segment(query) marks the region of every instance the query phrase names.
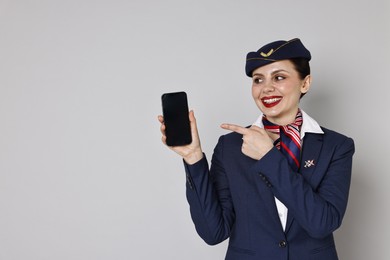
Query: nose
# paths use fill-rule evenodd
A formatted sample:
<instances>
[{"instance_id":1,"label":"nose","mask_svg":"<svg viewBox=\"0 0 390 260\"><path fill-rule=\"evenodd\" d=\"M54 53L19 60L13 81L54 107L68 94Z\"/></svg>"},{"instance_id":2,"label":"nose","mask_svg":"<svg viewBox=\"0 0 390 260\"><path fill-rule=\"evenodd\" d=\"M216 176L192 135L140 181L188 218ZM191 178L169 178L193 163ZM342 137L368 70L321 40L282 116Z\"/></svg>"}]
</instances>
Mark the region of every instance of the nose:
<instances>
[{"instance_id":1,"label":"nose","mask_svg":"<svg viewBox=\"0 0 390 260\"><path fill-rule=\"evenodd\" d=\"M267 80L264 85L263 90L264 93L269 93L274 91L275 89L274 85L273 87L273 82L269 80Z\"/></svg>"}]
</instances>

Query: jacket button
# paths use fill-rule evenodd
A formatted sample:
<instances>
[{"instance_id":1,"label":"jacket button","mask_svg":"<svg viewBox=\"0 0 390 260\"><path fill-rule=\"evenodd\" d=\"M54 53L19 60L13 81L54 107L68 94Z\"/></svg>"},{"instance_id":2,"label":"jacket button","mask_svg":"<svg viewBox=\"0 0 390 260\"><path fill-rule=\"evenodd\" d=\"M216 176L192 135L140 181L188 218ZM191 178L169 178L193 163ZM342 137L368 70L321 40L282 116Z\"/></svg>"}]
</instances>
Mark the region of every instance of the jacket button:
<instances>
[{"instance_id":1,"label":"jacket button","mask_svg":"<svg viewBox=\"0 0 390 260\"><path fill-rule=\"evenodd\" d=\"M279 242L279 247L284 248L288 245L287 244L286 241L283 240Z\"/></svg>"}]
</instances>

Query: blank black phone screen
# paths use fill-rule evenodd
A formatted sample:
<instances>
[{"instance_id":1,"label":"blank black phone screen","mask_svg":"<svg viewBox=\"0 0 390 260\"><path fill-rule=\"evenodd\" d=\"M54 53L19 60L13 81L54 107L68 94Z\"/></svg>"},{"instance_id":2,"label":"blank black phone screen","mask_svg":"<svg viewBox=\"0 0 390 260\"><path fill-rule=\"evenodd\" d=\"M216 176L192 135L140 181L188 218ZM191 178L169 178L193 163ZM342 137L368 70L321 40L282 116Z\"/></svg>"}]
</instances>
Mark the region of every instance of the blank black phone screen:
<instances>
[{"instance_id":1,"label":"blank black phone screen","mask_svg":"<svg viewBox=\"0 0 390 260\"><path fill-rule=\"evenodd\" d=\"M165 128L165 133L167 138L166 142L168 146L181 146L189 144L192 142L191 131L189 116L187 96L185 92L173 92L171 93L165 93L161 96Z\"/></svg>"}]
</instances>

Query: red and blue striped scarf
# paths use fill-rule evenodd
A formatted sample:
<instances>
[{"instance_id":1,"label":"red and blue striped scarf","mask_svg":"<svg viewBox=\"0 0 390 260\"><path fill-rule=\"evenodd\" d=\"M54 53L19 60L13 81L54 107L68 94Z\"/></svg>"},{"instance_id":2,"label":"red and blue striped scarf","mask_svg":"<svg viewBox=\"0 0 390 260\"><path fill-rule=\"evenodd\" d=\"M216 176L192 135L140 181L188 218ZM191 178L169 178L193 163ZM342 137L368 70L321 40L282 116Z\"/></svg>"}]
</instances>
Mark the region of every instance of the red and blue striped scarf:
<instances>
[{"instance_id":1,"label":"red and blue striped scarf","mask_svg":"<svg viewBox=\"0 0 390 260\"><path fill-rule=\"evenodd\" d=\"M266 116L264 114L262 120L265 129L273 133L279 134L280 138L275 141L274 144L286 157L288 161L290 166L294 171L298 171L300 164L300 151L301 147L300 130L303 121L302 116L300 109L299 108L294 122L285 126L281 126L274 124L267 120Z\"/></svg>"}]
</instances>

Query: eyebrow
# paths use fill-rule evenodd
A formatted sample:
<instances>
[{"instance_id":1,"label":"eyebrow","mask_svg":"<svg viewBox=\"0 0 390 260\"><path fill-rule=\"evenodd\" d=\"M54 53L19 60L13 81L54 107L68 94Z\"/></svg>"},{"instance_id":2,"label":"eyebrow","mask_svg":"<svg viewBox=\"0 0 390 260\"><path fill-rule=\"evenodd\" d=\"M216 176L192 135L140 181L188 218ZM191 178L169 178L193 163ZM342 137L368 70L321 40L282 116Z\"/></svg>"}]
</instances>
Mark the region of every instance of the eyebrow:
<instances>
[{"instance_id":1,"label":"eyebrow","mask_svg":"<svg viewBox=\"0 0 390 260\"><path fill-rule=\"evenodd\" d=\"M272 75L282 72L290 73L289 71L282 69L278 69L280 70L276 70L272 72L271 71L271 75ZM251 76L253 77L254 76L263 76L263 74L261 73L255 73Z\"/></svg>"}]
</instances>

